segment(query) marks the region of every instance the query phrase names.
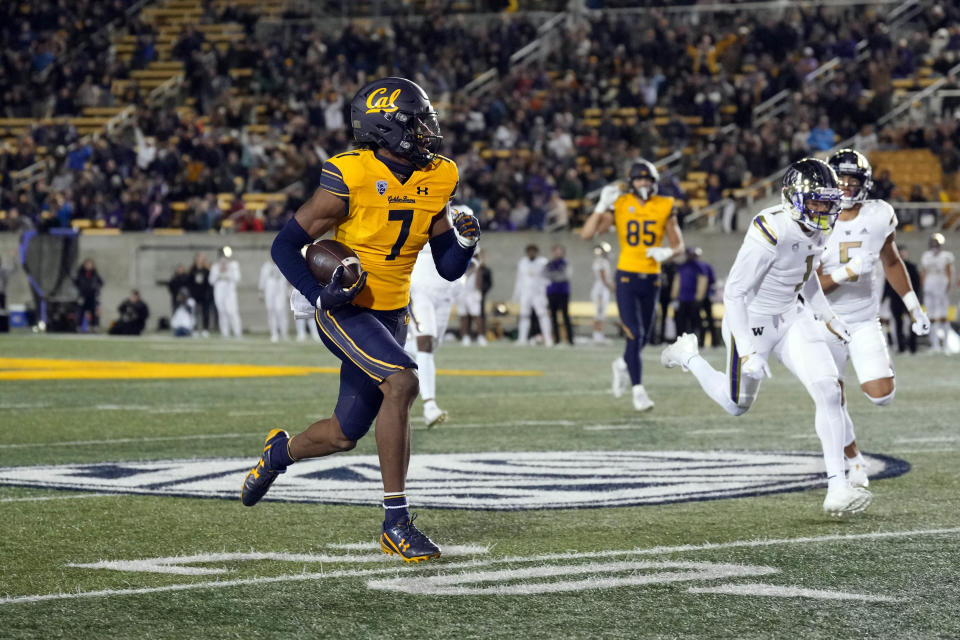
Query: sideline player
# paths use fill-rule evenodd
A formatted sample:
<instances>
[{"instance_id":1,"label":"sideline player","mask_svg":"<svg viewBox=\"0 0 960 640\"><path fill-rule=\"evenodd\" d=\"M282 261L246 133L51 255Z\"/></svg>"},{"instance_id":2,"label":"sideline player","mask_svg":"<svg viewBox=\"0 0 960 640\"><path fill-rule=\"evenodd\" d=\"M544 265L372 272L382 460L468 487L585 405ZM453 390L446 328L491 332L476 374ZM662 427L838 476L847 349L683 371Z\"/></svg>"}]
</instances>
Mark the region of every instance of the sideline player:
<instances>
[{"instance_id":1,"label":"sideline player","mask_svg":"<svg viewBox=\"0 0 960 640\"><path fill-rule=\"evenodd\" d=\"M929 240L929 249L922 254L921 261L921 273L924 296L924 302L927 308L927 312L933 324L930 335L932 351L936 353L944 351L947 332L951 330L947 321L949 305L948 295L952 278L952 266L954 262L954 255L949 251L944 250L945 238L941 233L933 233Z\"/></svg>"},{"instance_id":2,"label":"sideline player","mask_svg":"<svg viewBox=\"0 0 960 640\"><path fill-rule=\"evenodd\" d=\"M884 275L901 298L913 321L912 330L918 335L927 335L930 324L912 287L904 264L895 245L897 220L893 208L883 200L867 199L872 185L872 169L866 157L855 150L843 149L831 155L827 161L837 174L843 195L842 208L834 228L828 237L817 274L832 309L849 328L851 335L850 344L845 344L831 334L824 335L840 374L841 389L845 392L844 375L848 358L852 363L862 391L873 404L880 406L891 404L895 394L894 370L879 318L879 309ZM859 451L844 392L843 406L845 455L849 466L848 478L853 486L867 487L869 483L866 463ZM876 267L882 265L882 275Z\"/></svg>"},{"instance_id":3,"label":"sideline player","mask_svg":"<svg viewBox=\"0 0 960 640\"><path fill-rule=\"evenodd\" d=\"M266 309L271 342L277 342L282 338L285 342L288 338L289 328L289 314L288 310L289 286L283 275L272 260L268 260L262 265L259 276L258 288Z\"/></svg>"},{"instance_id":4,"label":"sideline player","mask_svg":"<svg viewBox=\"0 0 960 640\"><path fill-rule=\"evenodd\" d=\"M652 330L657 302L659 298L661 263L685 252L683 238L673 210L674 198L657 195L659 173L653 164L640 158L632 164L628 176L628 190L623 193L609 185L601 193L601 199L581 230L581 237L588 240L616 225L620 250L616 275L616 296L620 320L626 336L626 344L623 356L612 363L614 396L619 398L624 393L628 374L632 387L634 409L645 412L654 406L642 384L641 352ZM668 237L669 247L660 247L664 234Z\"/></svg>"},{"instance_id":5,"label":"sideline player","mask_svg":"<svg viewBox=\"0 0 960 640\"><path fill-rule=\"evenodd\" d=\"M547 300L546 289L548 282L546 275L547 258L539 255L539 247L533 243L525 246L525 256L518 263L514 289L512 299L517 302L519 307L518 336L515 345L527 345L531 322L531 314L536 313L544 346L553 347L553 339L549 317L547 313Z\"/></svg>"},{"instance_id":6,"label":"sideline player","mask_svg":"<svg viewBox=\"0 0 960 640\"><path fill-rule=\"evenodd\" d=\"M464 284L463 278L451 282L439 275L434 261L429 242L418 254L411 276L410 295L410 309L412 320L405 348L416 357L425 424L430 429L446 420L449 414L436 404L436 369L434 352L440 345L445 334L453 301L457 298ZM472 211L468 206L460 205L452 209L472 215ZM475 271L475 264L470 264L467 272Z\"/></svg>"},{"instance_id":7,"label":"sideline player","mask_svg":"<svg viewBox=\"0 0 960 640\"><path fill-rule=\"evenodd\" d=\"M591 267L594 278L590 296L595 308L593 328L593 343L598 344L608 344L611 342L605 337L604 328L607 310L613 288L612 266L608 257L611 248L608 242L601 242L594 247L594 259Z\"/></svg>"},{"instance_id":8,"label":"sideline player","mask_svg":"<svg viewBox=\"0 0 960 640\"><path fill-rule=\"evenodd\" d=\"M476 218L461 211L451 216L447 205L458 184L457 164L437 153L442 140L436 114L423 88L405 78L387 77L370 83L359 90L351 104L351 117L357 148L330 158L323 166L320 187L276 236L271 255L287 279L309 301L315 301L315 317L325 346L341 360L339 398L332 416L317 421L293 437L280 428L269 431L259 463L247 474L242 491L242 504L252 506L262 498L278 475L294 462L353 449L377 417L376 440L384 489L385 516L380 535L381 550L410 562L440 556L440 549L414 525L404 491L411 444L409 410L419 388L415 363L403 348L408 319L410 275L418 252L429 240L438 272L449 280L457 280L466 270L480 235ZM342 287L343 268L339 266L327 287L321 287L312 276L301 253L302 247L329 232L357 253L365 270L353 287Z\"/></svg>"},{"instance_id":9,"label":"sideline player","mask_svg":"<svg viewBox=\"0 0 960 640\"><path fill-rule=\"evenodd\" d=\"M458 296L455 301L459 316L462 345L468 346L473 342L480 346L487 346L486 329L483 305L483 283L482 274L484 259L484 253L482 248L478 247L474 254L472 264L464 278ZM475 329L474 339L471 338L471 323ZM468 207L459 205L453 208L459 209L463 208L473 212Z\"/></svg>"},{"instance_id":10,"label":"sideline player","mask_svg":"<svg viewBox=\"0 0 960 640\"><path fill-rule=\"evenodd\" d=\"M869 505L873 495L863 487L851 487L844 470L842 394L837 369L819 326L821 320L837 335L849 339L845 326L830 309L817 277L810 278L841 207L841 194L835 172L823 161L806 157L790 166L783 177L782 204L765 209L754 218L728 276L724 293L725 315L721 326L728 354L726 375L714 369L699 353L695 334L685 334L661 353L661 363L668 368L679 366L693 373L706 394L733 416L743 415L755 401L762 379L770 375L767 360L772 353L799 379L816 403L815 428L821 442L829 486L823 507L828 514L839 515L861 511ZM807 305L798 305L798 294L802 295Z\"/></svg>"}]
</instances>

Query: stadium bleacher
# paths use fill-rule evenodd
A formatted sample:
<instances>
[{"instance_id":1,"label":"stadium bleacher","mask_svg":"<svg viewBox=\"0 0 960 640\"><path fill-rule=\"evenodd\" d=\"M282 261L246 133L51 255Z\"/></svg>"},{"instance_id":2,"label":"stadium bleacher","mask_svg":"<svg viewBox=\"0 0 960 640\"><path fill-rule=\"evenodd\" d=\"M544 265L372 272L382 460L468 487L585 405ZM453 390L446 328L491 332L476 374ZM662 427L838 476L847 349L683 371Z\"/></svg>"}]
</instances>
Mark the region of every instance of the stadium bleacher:
<instances>
[{"instance_id":1,"label":"stadium bleacher","mask_svg":"<svg viewBox=\"0 0 960 640\"><path fill-rule=\"evenodd\" d=\"M26 114L10 99L0 120L2 187L0 210L18 209L19 226L25 218L42 227L89 219L89 228L234 227L248 213L266 223L267 207L248 193L287 193L298 183L295 197L274 196L282 218L314 188L322 159L349 143L342 113L362 73L394 73L414 77L429 89L442 113L446 153L458 159L463 176L461 196L482 213L483 225L496 229L576 223L591 205L585 195L620 175L624 162L639 154L665 163L667 188L681 198L683 216L724 198L750 202L766 193L759 180L793 159L812 152L807 133L823 117L834 142L848 138L896 104L940 80L960 52L960 18L953 8L917 13L891 34L883 21L889 6L790 8L779 14L704 12L694 24L680 12L572 15L552 32L538 33L543 18L522 12L491 20L471 20L469 13L418 21L413 12L382 23L346 18L334 28L288 19L296 9L288 2L163 0L151 4L90 8L113 27L84 48L83 61L109 70L95 83L79 72L57 81L63 96L47 100L48 113ZM955 121L946 114L932 141L913 135L905 124L887 125L876 138L886 151L927 147L937 155L946 137L960 147ZM507 55L539 37L543 42L579 42L578 47L550 46L530 65L511 64ZM33 44L4 31L4 47L18 59L42 49L43 31ZM781 117L763 120L762 104L784 89L792 94L790 109ZM495 89L467 94L460 89L488 68L497 69ZM921 182L930 197L958 200L951 173L938 184ZM906 199L919 172L892 173ZM409 56L416 42L438 43L432 56ZM834 57L838 60L825 87L813 81ZM857 42L865 42L866 63L853 62ZM220 215L210 215L204 204L214 193ZM8 72L4 88L11 96L19 89ZM103 188L107 180L120 181L122 188Z\"/></svg>"}]
</instances>

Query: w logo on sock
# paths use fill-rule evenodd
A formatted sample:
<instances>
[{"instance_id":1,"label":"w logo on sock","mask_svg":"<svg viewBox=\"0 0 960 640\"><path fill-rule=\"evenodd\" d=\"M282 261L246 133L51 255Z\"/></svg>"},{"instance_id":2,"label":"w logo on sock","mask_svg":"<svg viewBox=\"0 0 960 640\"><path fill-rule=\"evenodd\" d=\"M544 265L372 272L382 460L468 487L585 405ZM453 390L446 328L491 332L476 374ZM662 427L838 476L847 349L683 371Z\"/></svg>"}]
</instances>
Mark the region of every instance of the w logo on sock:
<instances>
[{"instance_id":1,"label":"w logo on sock","mask_svg":"<svg viewBox=\"0 0 960 640\"><path fill-rule=\"evenodd\" d=\"M764 329L764 327L753 327L752 330L754 336L762 336Z\"/></svg>"}]
</instances>

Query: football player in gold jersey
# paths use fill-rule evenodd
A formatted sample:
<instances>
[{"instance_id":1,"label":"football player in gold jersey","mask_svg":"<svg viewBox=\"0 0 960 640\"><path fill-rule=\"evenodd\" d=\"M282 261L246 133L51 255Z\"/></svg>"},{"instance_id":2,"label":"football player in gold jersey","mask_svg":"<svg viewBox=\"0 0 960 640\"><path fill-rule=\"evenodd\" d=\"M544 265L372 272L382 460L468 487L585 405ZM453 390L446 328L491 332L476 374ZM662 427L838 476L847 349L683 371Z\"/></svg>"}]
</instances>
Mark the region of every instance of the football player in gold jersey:
<instances>
[{"instance_id":1,"label":"football player in gold jersey","mask_svg":"<svg viewBox=\"0 0 960 640\"><path fill-rule=\"evenodd\" d=\"M324 343L341 361L339 399L332 416L317 421L292 438L280 428L269 432L261 459L244 481L242 500L247 507L258 503L277 476L293 462L352 449L377 418L376 437L384 489L385 516L380 537L381 550L410 562L440 556L440 549L412 523L404 491L411 444L409 409L419 390L415 363L403 348L407 327L410 277L418 252L429 241L439 274L450 281L465 273L480 235L476 217L464 212L451 212L448 205L459 183L456 163L438 154L441 138L436 114L424 90L416 84L403 78L383 78L362 87L351 103L351 118L357 148L330 158L323 166L320 187L279 233L272 246L272 257L289 282L316 308L315 317ZM325 287L315 282L300 252L303 246L330 232L359 255L364 273L354 286L342 287L342 266Z\"/></svg>"},{"instance_id":2,"label":"football player in gold jersey","mask_svg":"<svg viewBox=\"0 0 960 640\"><path fill-rule=\"evenodd\" d=\"M642 384L642 363L640 355L655 320L655 308L659 298L661 263L684 253L684 241L673 210L673 198L657 195L659 175L655 165L641 158L633 163L629 172L627 191L605 188L598 205L581 230L581 236L588 240L615 225L620 251L615 279L617 304L621 323L627 339L624 355L612 363L614 396L619 397L624 393L628 374L632 385L634 408L644 412L654 406ZM668 239L670 247L660 247L664 234Z\"/></svg>"}]
</instances>

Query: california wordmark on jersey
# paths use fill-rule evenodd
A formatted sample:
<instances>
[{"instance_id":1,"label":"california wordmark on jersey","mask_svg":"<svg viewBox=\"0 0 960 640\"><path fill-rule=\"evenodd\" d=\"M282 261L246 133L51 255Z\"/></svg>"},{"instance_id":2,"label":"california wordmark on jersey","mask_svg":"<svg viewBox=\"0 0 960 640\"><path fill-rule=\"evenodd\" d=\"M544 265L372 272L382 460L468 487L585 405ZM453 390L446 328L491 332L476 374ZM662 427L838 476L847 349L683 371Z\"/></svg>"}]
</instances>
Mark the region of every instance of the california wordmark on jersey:
<instances>
[{"instance_id":1,"label":"california wordmark on jersey","mask_svg":"<svg viewBox=\"0 0 960 640\"><path fill-rule=\"evenodd\" d=\"M828 235L821 262L824 273L829 273L858 257L865 268L859 277L845 281L827 295L831 307L840 318L849 324L874 319L878 314L884 274L879 262L879 254L887 239L897 226L897 218L891 205L881 200L870 200L862 203L856 217L849 220L838 220L832 232Z\"/></svg>"},{"instance_id":2,"label":"california wordmark on jersey","mask_svg":"<svg viewBox=\"0 0 960 640\"><path fill-rule=\"evenodd\" d=\"M808 236L796 221L782 210L781 204L763 210L754 218L739 252L765 252L774 254L774 258L768 270L746 301L747 309L751 314L776 315L788 312L796 305L800 291L819 261L825 245L824 234L818 232ZM729 277L726 287L732 287Z\"/></svg>"},{"instance_id":3,"label":"california wordmark on jersey","mask_svg":"<svg viewBox=\"0 0 960 640\"><path fill-rule=\"evenodd\" d=\"M422 170L417 170L402 184L371 150L357 150L333 156L324 164L321 187L347 201L347 214L337 225L334 238L350 247L357 253L368 276L365 287L353 301L354 305L379 310L399 309L407 305L409 298L410 275L419 252L428 240L432 222L444 211L458 184L458 171L455 162L440 156Z\"/></svg>"}]
</instances>

